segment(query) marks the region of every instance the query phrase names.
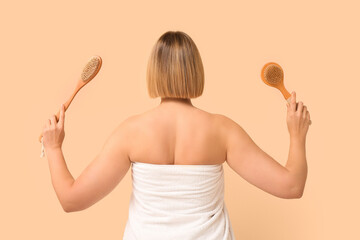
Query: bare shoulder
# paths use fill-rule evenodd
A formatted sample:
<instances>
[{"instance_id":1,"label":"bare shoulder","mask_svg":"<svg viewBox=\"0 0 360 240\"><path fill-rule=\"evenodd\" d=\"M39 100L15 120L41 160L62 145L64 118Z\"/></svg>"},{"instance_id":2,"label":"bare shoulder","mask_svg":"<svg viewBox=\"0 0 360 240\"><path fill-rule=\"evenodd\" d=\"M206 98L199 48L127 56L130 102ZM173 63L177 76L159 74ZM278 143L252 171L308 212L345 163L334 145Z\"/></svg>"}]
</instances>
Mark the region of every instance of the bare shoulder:
<instances>
[{"instance_id":1,"label":"bare shoulder","mask_svg":"<svg viewBox=\"0 0 360 240\"><path fill-rule=\"evenodd\" d=\"M239 127L240 125L230 118L222 114L217 113L215 114L214 115L214 116L219 122L220 123L225 127L229 128L238 126Z\"/></svg>"},{"instance_id":2,"label":"bare shoulder","mask_svg":"<svg viewBox=\"0 0 360 240\"><path fill-rule=\"evenodd\" d=\"M136 114L127 117L118 124L115 128L112 133L112 135L122 139L127 140L131 138L131 134L132 130L133 129L137 127L134 125L138 124L140 114Z\"/></svg>"},{"instance_id":3,"label":"bare shoulder","mask_svg":"<svg viewBox=\"0 0 360 240\"><path fill-rule=\"evenodd\" d=\"M231 157L233 150L233 149L242 150L243 150L251 145L254 146L255 144L252 139L242 126L232 119L222 114L215 114L216 122L218 122L218 124L222 137L223 135L224 143L226 148L227 154L226 160L231 161Z\"/></svg>"},{"instance_id":4,"label":"bare shoulder","mask_svg":"<svg viewBox=\"0 0 360 240\"><path fill-rule=\"evenodd\" d=\"M236 122L230 118L222 114L215 113L214 116L215 121L218 125L220 130L227 136L231 135L234 131L239 132L244 131L244 129Z\"/></svg>"},{"instance_id":5,"label":"bare shoulder","mask_svg":"<svg viewBox=\"0 0 360 240\"><path fill-rule=\"evenodd\" d=\"M135 127L135 125L139 124L139 122L141 119L141 114L136 114L129 116L124 119L124 120L120 122L116 129L123 132L125 131L130 132L128 131L132 130L130 129Z\"/></svg>"}]
</instances>

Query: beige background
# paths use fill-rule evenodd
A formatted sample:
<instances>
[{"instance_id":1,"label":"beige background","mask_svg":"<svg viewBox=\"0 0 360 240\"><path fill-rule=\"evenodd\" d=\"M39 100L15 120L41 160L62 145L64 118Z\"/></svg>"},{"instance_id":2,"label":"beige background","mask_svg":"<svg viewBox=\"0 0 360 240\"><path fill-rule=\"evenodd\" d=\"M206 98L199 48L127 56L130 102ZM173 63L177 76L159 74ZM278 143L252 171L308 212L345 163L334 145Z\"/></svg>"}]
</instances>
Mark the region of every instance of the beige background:
<instances>
[{"instance_id":1,"label":"beige background","mask_svg":"<svg viewBox=\"0 0 360 240\"><path fill-rule=\"evenodd\" d=\"M280 64L285 72L285 85L288 90L297 92L298 99L308 106L313 123L309 129L306 148L309 172L305 192L301 199L288 200L275 197L251 185L225 165L225 199L237 240L304 240L360 239L359 228L359 124L359 26L360 18L358 1L221 1L178 1L35 1L2 1L0 9L1 38L0 51L1 80L0 95L1 104L0 239L121 239L127 218L131 187L130 171L114 191L90 208L80 212L67 213L63 211L52 187L47 159L39 157L41 148L38 137L45 122L71 94L84 65L92 55L97 54L103 58L103 66L97 77L80 91L66 113L65 128L64 154L71 173L76 178L93 159L112 130L128 116L142 112L159 104L160 99L150 99L147 94L145 80L146 63L152 47L160 35L169 30L180 30L189 34L198 46L205 68L205 87L203 96L193 100L194 105L207 111L226 115L240 124L260 147L283 165L287 162L289 139L286 123L286 102L278 90L267 86L260 80L260 71L265 62L274 61Z\"/></svg>"}]
</instances>

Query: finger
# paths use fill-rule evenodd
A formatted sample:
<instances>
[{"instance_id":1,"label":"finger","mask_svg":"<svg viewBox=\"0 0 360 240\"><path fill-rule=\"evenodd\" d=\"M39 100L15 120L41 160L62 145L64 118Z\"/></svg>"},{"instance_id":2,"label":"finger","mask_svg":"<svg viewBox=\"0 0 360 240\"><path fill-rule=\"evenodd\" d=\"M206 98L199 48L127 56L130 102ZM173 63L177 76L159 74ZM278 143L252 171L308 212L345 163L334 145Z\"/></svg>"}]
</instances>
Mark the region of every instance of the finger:
<instances>
[{"instance_id":1,"label":"finger","mask_svg":"<svg viewBox=\"0 0 360 240\"><path fill-rule=\"evenodd\" d=\"M56 119L55 114L53 114L50 119L51 123L51 125L55 125L57 123Z\"/></svg>"},{"instance_id":2,"label":"finger","mask_svg":"<svg viewBox=\"0 0 360 240\"><path fill-rule=\"evenodd\" d=\"M296 94L294 90L291 95L291 99L290 108L291 111L296 111Z\"/></svg>"},{"instance_id":3,"label":"finger","mask_svg":"<svg viewBox=\"0 0 360 240\"><path fill-rule=\"evenodd\" d=\"M60 126L64 126L65 114L65 108L64 104L62 104L60 110L59 124Z\"/></svg>"},{"instance_id":4,"label":"finger","mask_svg":"<svg viewBox=\"0 0 360 240\"><path fill-rule=\"evenodd\" d=\"M302 111L303 115L302 113L304 119L306 119L307 112L307 108L304 104L303 109L303 113Z\"/></svg>"},{"instance_id":5,"label":"finger","mask_svg":"<svg viewBox=\"0 0 360 240\"><path fill-rule=\"evenodd\" d=\"M302 114L303 106L303 102L299 101L298 104L296 112L299 112L297 113L301 115Z\"/></svg>"},{"instance_id":6,"label":"finger","mask_svg":"<svg viewBox=\"0 0 360 240\"><path fill-rule=\"evenodd\" d=\"M51 120L49 119L48 118L45 124L45 125L48 129L51 123Z\"/></svg>"}]
</instances>

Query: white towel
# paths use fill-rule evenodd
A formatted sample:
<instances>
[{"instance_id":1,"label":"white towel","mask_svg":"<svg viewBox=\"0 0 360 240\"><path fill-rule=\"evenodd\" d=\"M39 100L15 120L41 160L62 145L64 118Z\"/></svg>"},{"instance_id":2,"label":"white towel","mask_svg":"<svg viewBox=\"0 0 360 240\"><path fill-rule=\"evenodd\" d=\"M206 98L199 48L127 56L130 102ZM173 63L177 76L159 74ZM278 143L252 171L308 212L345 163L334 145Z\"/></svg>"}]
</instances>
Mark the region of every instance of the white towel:
<instances>
[{"instance_id":1,"label":"white towel","mask_svg":"<svg viewBox=\"0 0 360 240\"><path fill-rule=\"evenodd\" d=\"M202 240L231 240L235 239L228 213L224 200L224 174L222 164L210 165L167 165L133 162L132 165L132 193L129 206L129 214L123 238L125 240L160 240L164 239L169 240Z\"/></svg>"}]
</instances>

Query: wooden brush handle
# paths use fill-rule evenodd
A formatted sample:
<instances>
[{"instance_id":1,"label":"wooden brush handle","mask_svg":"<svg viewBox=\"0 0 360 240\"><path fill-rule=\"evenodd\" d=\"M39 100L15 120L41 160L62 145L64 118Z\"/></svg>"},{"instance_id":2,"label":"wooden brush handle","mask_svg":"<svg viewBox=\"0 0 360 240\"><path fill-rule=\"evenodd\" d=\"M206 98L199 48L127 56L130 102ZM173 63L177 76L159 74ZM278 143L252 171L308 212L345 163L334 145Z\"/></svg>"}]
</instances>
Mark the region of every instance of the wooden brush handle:
<instances>
[{"instance_id":1,"label":"wooden brush handle","mask_svg":"<svg viewBox=\"0 0 360 240\"><path fill-rule=\"evenodd\" d=\"M69 100L64 103L65 108L65 112L67 110L71 103L77 93L85 84L81 83L81 81L79 81L79 83L76 87L74 92L70 98L69 99ZM59 119L60 114L60 110L59 109L56 115L55 114L56 118L56 121L60 120ZM39 141L41 144L41 141L43 134L41 133L39 137Z\"/></svg>"}]
</instances>

